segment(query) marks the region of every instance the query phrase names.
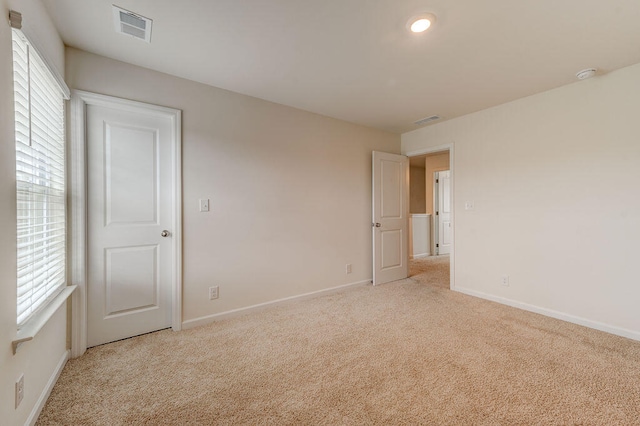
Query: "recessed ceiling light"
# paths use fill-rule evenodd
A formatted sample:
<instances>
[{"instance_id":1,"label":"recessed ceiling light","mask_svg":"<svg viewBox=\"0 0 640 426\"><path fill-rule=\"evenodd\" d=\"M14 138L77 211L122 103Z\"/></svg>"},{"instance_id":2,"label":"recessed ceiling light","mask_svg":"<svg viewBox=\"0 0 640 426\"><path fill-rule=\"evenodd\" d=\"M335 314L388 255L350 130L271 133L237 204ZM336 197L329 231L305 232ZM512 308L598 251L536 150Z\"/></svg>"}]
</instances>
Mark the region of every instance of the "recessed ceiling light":
<instances>
[{"instance_id":1,"label":"recessed ceiling light","mask_svg":"<svg viewBox=\"0 0 640 426\"><path fill-rule=\"evenodd\" d=\"M598 70L594 68L590 68L578 72L577 74L576 72L576 77L581 80L587 79L595 75L597 71Z\"/></svg>"},{"instance_id":2,"label":"recessed ceiling light","mask_svg":"<svg viewBox=\"0 0 640 426\"><path fill-rule=\"evenodd\" d=\"M410 31L414 33L421 33L425 31L429 28L435 23L436 19L435 15L429 13L425 13L412 18L408 21L407 26Z\"/></svg>"}]
</instances>

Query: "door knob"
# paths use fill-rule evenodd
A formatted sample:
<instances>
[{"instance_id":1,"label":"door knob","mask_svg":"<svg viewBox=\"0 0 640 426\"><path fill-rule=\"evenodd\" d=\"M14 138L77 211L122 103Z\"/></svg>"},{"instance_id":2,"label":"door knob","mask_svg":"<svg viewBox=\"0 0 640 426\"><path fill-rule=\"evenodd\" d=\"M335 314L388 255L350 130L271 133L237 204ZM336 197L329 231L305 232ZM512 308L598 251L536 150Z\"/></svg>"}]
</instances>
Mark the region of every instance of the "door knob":
<instances>
[{"instance_id":1,"label":"door knob","mask_svg":"<svg viewBox=\"0 0 640 426\"><path fill-rule=\"evenodd\" d=\"M161 236L164 237L168 237L170 234L171 233L167 230L163 230L161 233Z\"/></svg>"},{"instance_id":2,"label":"door knob","mask_svg":"<svg viewBox=\"0 0 640 426\"><path fill-rule=\"evenodd\" d=\"M375 223L375 227L379 228L380 226L381 228L381 224L377 222Z\"/></svg>"}]
</instances>

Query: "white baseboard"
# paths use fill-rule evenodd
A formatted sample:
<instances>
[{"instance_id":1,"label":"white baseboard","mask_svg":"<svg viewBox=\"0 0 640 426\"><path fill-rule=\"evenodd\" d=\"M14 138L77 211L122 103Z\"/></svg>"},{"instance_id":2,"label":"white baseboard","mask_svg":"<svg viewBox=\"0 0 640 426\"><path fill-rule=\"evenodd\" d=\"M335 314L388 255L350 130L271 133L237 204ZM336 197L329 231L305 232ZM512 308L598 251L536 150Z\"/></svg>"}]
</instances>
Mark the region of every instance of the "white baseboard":
<instances>
[{"instance_id":1,"label":"white baseboard","mask_svg":"<svg viewBox=\"0 0 640 426\"><path fill-rule=\"evenodd\" d=\"M252 311L255 311L280 304L286 302L294 300L304 300L322 295L336 292L347 288L371 283L371 279L361 281L347 284L298 295L258 304L210 315L197 318L185 321L181 324L183 329L188 329L211 323L218 320L231 318L245 314Z\"/></svg>"},{"instance_id":2,"label":"white baseboard","mask_svg":"<svg viewBox=\"0 0 640 426\"><path fill-rule=\"evenodd\" d=\"M431 256L430 253L422 253L420 254L410 255L410 258L413 259L429 257Z\"/></svg>"},{"instance_id":3,"label":"white baseboard","mask_svg":"<svg viewBox=\"0 0 640 426\"><path fill-rule=\"evenodd\" d=\"M70 356L70 351L68 350L64 352L64 353L46 385L32 410L30 415L24 425L29 425L31 426L35 424L51 393L53 388L62 372L64 367Z\"/></svg>"},{"instance_id":4,"label":"white baseboard","mask_svg":"<svg viewBox=\"0 0 640 426\"><path fill-rule=\"evenodd\" d=\"M565 313L501 297L465 288L455 287L452 290L472 296L492 301L517 308L565 321L612 334L635 340L640 341L640 332L614 326L596 321L591 320Z\"/></svg>"}]
</instances>

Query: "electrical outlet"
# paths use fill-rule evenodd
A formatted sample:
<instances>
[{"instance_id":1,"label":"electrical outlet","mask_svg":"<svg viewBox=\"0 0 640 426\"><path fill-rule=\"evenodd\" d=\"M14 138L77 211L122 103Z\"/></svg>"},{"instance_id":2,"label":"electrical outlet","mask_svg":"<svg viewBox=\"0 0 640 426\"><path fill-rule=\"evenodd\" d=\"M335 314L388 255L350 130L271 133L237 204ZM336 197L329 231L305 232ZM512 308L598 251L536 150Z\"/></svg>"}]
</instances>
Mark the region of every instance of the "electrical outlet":
<instances>
[{"instance_id":1,"label":"electrical outlet","mask_svg":"<svg viewBox=\"0 0 640 426\"><path fill-rule=\"evenodd\" d=\"M219 295L219 286L209 287L209 299L211 300L218 299Z\"/></svg>"},{"instance_id":2,"label":"electrical outlet","mask_svg":"<svg viewBox=\"0 0 640 426\"><path fill-rule=\"evenodd\" d=\"M24 376L22 373L18 380L15 384L15 408L18 408L24 397Z\"/></svg>"},{"instance_id":3,"label":"electrical outlet","mask_svg":"<svg viewBox=\"0 0 640 426\"><path fill-rule=\"evenodd\" d=\"M503 275L501 280L502 286L509 286L509 276L507 275Z\"/></svg>"},{"instance_id":4,"label":"electrical outlet","mask_svg":"<svg viewBox=\"0 0 640 426\"><path fill-rule=\"evenodd\" d=\"M352 264L346 264L346 274L351 274L352 272Z\"/></svg>"}]
</instances>

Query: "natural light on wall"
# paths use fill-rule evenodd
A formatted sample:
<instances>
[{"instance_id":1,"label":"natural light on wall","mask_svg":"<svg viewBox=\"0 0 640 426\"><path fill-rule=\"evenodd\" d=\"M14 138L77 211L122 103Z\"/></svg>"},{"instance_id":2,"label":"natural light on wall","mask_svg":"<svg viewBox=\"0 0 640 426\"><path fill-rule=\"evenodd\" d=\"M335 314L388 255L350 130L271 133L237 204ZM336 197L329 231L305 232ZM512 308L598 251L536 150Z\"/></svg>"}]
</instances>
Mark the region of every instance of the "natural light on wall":
<instances>
[{"instance_id":1,"label":"natural light on wall","mask_svg":"<svg viewBox=\"0 0 640 426\"><path fill-rule=\"evenodd\" d=\"M13 46L13 62L16 148L17 215L17 324L22 325L36 311L66 286L65 266L66 262L65 168L64 135L64 93L42 58L30 44L21 31L14 29L12 34Z\"/></svg>"}]
</instances>

